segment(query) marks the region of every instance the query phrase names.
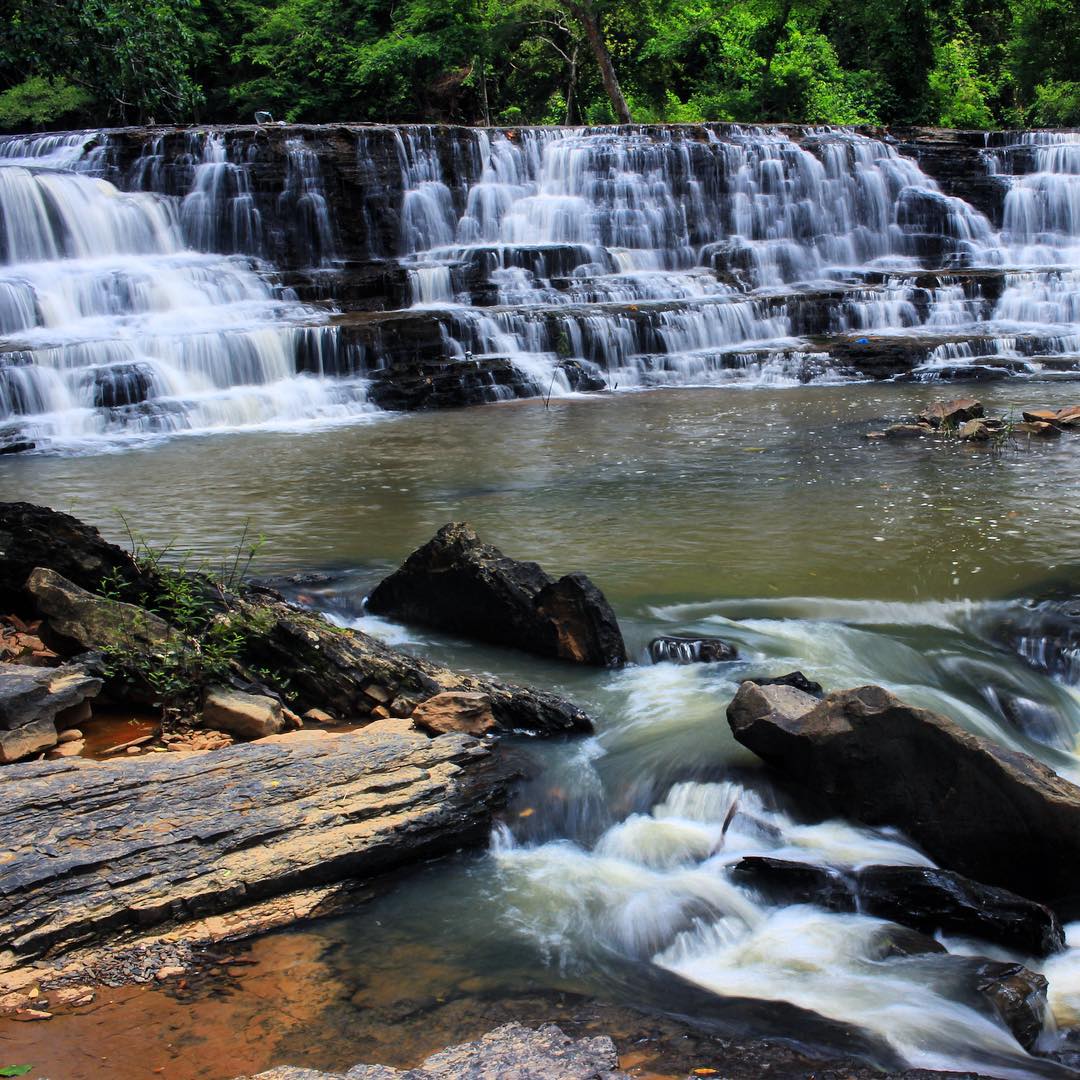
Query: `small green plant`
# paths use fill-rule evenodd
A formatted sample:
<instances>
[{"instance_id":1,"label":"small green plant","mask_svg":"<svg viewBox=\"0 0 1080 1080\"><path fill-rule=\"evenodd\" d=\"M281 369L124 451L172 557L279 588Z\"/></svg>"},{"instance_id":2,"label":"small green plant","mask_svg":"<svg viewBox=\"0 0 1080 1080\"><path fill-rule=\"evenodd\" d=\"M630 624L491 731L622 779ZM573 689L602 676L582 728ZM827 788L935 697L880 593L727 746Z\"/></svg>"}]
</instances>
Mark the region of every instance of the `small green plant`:
<instances>
[{"instance_id":1,"label":"small green plant","mask_svg":"<svg viewBox=\"0 0 1080 1080\"><path fill-rule=\"evenodd\" d=\"M1011 407L1002 420L1002 425L991 432L991 451L995 454L1000 454L1008 447L1015 443L1015 430L1016 422L1013 408Z\"/></svg>"},{"instance_id":2,"label":"small green plant","mask_svg":"<svg viewBox=\"0 0 1080 1080\"><path fill-rule=\"evenodd\" d=\"M9 1066L0 1067L0 1077L17 1077L25 1075L33 1070L34 1065L13 1065Z\"/></svg>"},{"instance_id":3,"label":"small green plant","mask_svg":"<svg viewBox=\"0 0 1080 1080\"><path fill-rule=\"evenodd\" d=\"M266 539L250 540L247 523L235 548L221 561L219 573L210 573L208 560L195 563L191 551L176 556L174 543L156 548L130 526L121 513L133 558L141 576L130 582L117 569L103 576L98 592L107 599L131 603L166 622L173 632L165 636L154 630L159 625L148 617L104 650L108 676L129 678L149 688L162 708L175 708L193 701L206 685L226 678L241 652L246 638L235 608L235 591L241 587L253 561Z\"/></svg>"}]
</instances>

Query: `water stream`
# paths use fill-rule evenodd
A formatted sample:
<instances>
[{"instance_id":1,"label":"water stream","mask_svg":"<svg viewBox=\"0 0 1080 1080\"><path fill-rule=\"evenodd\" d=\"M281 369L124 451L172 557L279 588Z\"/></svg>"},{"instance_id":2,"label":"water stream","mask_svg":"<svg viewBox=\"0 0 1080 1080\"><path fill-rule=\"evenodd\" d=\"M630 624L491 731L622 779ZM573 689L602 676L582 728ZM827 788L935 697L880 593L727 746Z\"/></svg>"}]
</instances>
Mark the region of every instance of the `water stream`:
<instances>
[{"instance_id":1,"label":"water stream","mask_svg":"<svg viewBox=\"0 0 1080 1080\"><path fill-rule=\"evenodd\" d=\"M358 914L313 930L322 976L340 990L263 1048L263 1063L306 1060L343 1065L387 1049L371 994L394 1016L419 994L435 1012L438 1037L477 1033L444 1003L500 1000L548 989L676 1011L715 1031L792 1038L826 1052L858 1052L881 1064L963 1069L1012 1078L1066 1073L1025 1053L960 975L957 955L1009 955L986 942L946 940L951 956L885 956L889 926L871 917L772 905L731 880L725 869L745 853L768 854L838 868L928 861L898 833L878 833L807 813L730 736L723 712L743 676L801 670L831 688L874 682L1080 780L1080 694L1074 657L1050 666L1037 627L1020 643L1002 632L1076 577L1080 551L1076 506L1080 461L1070 438L997 452L960 444L868 443L864 431L933 401L939 391L922 384L845 385L790 388L684 388L620 396L516 403L304 433L251 433L175 440L105 456L24 456L0 460L0 498L22 497L72 511L122 539L118 509L156 543L177 537L199 557L217 558L236 540L245 521L270 538L258 569L271 574L322 567L332 580L300 591L332 617L456 666L555 688L583 703L599 720L595 737L564 743L527 742L515 748L530 772L488 854L438 863ZM466 519L512 555L536 559L554 571L585 569L616 605L636 664L619 673L594 672L445 638L368 617L359 606L368 587L450 519ZM1014 956L1047 972L1055 1023L1043 1035L1048 1046L1080 1020L1080 948L1046 960ZM646 643L658 633L716 634L738 646L738 661L707 665L649 664ZM1071 384L1019 381L989 386L980 396L1001 411L1073 401ZM194 1022L185 1004L161 1002L173 1042ZM417 954L439 959L403 981L395 997L393 972L417 963ZM306 1001L312 988L301 980L291 991Z\"/></svg>"}]
</instances>

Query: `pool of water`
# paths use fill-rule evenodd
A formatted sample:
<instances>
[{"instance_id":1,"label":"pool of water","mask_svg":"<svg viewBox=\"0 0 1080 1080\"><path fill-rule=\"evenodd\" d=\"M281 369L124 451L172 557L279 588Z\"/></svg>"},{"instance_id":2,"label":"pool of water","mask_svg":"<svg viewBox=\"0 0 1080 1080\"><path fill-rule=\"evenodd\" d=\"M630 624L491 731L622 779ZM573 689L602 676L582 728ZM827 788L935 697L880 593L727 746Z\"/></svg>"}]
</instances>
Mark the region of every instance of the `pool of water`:
<instances>
[{"instance_id":1,"label":"pool of water","mask_svg":"<svg viewBox=\"0 0 1080 1080\"><path fill-rule=\"evenodd\" d=\"M742 677L800 669L830 688L876 682L1079 780L1080 690L1027 664L1000 643L1000 626L1031 599L1080 585L1080 439L1072 436L1003 448L935 442L870 442L865 433L949 393L938 387L852 384L791 389L691 389L518 403L310 432L179 438L122 453L75 457L32 455L0 461L0 498L43 502L78 515L123 542L127 524L157 545L174 541L196 561L224 559L243 533L266 536L253 569L266 574L325 568L334 578L305 596L334 617L461 668L551 687L576 699L597 717L596 736L577 741L509 746L528 774L486 854L440 861L357 913L288 938L317 953L329 991L315 995L304 976L280 981L271 1008L304 1021L244 1052L256 1063L350 1064L363 1059L405 1064L477 1026L444 1011L434 1046L407 1038L409 1002L507 999L533 993L575 993L623 1004L672 1009L727 1033L781 1036L890 1065L974 1069L1000 1076L1057 1075L1024 1052L943 959L882 956L880 921L805 907L774 908L729 882L724 867L746 853L770 854L833 866L927 861L901 837L820 820L790 799L731 737L723 713ZM585 570L612 599L637 663L617 673L582 670L367 618L359 602L370 586L448 520L466 520L513 557L536 559L552 572ZM648 665L645 644L658 633L714 633L738 646L739 661L708 666ZM1014 381L978 391L990 411L1074 404L1077 384ZM1071 951L1040 964L1048 975L1055 1021L1066 1029L1080 1018L1080 953ZM191 1002L155 993L155 1029L140 1034L162 1053L207 1022ZM167 1075L232 1076L236 1061L186 1074L169 1055ZM948 941L949 952L1006 955L979 942Z\"/></svg>"}]
</instances>

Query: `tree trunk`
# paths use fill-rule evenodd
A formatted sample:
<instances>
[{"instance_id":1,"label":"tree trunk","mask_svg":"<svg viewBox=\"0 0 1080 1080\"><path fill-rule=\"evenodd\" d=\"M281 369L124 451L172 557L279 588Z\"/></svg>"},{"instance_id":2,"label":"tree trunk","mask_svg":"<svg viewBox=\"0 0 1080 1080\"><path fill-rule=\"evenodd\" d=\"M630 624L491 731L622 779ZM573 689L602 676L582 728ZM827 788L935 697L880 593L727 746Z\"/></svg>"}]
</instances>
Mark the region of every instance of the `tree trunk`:
<instances>
[{"instance_id":1,"label":"tree trunk","mask_svg":"<svg viewBox=\"0 0 1080 1080\"><path fill-rule=\"evenodd\" d=\"M487 89L486 72L486 60L482 57L478 57L476 62L479 64L479 83L480 95L484 124L485 127L491 127L491 119Z\"/></svg>"},{"instance_id":2,"label":"tree trunk","mask_svg":"<svg viewBox=\"0 0 1080 1080\"><path fill-rule=\"evenodd\" d=\"M564 123L569 127L573 122L573 114L575 93L577 74L577 57L578 53L577 46L574 46L571 52L569 62L570 71L566 97L566 106L565 119Z\"/></svg>"},{"instance_id":3,"label":"tree trunk","mask_svg":"<svg viewBox=\"0 0 1080 1080\"><path fill-rule=\"evenodd\" d=\"M582 25L599 66L604 85L610 99L618 124L630 124L632 120L628 107L618 82L612 61L594 12L589 0L579 3L567 0L566 7Z\"/></svg>"}]
</instances>

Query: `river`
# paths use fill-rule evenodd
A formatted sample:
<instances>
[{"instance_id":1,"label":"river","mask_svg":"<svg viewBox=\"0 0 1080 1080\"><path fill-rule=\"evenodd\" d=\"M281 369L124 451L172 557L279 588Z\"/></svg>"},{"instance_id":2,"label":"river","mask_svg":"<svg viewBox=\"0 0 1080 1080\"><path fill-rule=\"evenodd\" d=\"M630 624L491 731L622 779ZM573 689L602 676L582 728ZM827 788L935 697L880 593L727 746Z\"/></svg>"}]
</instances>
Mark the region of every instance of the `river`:
<instances>
[{"instance_id":1,"label":"river","mask_svg":"<svg viewBox=\"0 0 1080 1080\"><path fill-rule=\"evenodd\" d=\"M263 966L241 971L220 1012L153 990L77 1026L80 1047L123 1046L116 1024L138 1023L136 1045L201 1071L170 1074L226 1077L197 1037L227 1020L244 1027L245 1055L257 1064L411 1060L442 1043L483 1030L484 1002L558 989L620 1004L664 1006L669 970L716 994L685 1006L697 1020L739 1033L788 1035L840 1053L846 1040L778 1011L746 1010L744 998L789 1003L872 1035L872 1059L932 1068L976 1068L1003 1076L1041 1075L1040 1067L951 981L938 957L874 959L878 920L803 907L771 908L727 881L721 868L744 853L771 853L831 866L927 861L900 837L804 817L729 734L723 712L743 676L801 670L831 688L875 682L1079 779L1080 691L1034 668L997 642L997 628L1026 601L1073 580L1080 560L1080 462L1071 437L993 448L959 443L867 441L864 434L941 396L933 386L851 383L798 388L678 389L516 403L438 414L396 416L306 432L191 436L110 455L9 457L0 463L0 498L22 498L71 511L124 543L126 523L158 545L176 540L196 561L221 559L247 530L268 538L256 557L259 574L325 569L331 578L303 595L337 619L457 666L558 689L588 707L599 721L591 739L516 747L530 774L486 855L445 860L411 877L355 915L255 945ZM463 519L515 557L535 559L552 571L586 570L614 602L636 663L618 673L586 671L406 628L363 615L359 602L373 583L448 520ZM740 660L716 665L649 665L644 646L657 633L718 634L738 646ZM1074 382L1010 381L979 390L988 410L1004 413L1074 400ZM1080 1014L1080 950L1044 961L1054 1013L1065 1024ZM1006 718L1002 700L1024 700L1053 725L1024 729ZM394 1038L394 1010L420 1000L425 1023ZM147 1057L131 1050L124 1076L141 1076ZM716 841L732 805L740 808L719 855ZM952 952L987 951L974 942L949 941ZM273 1006L258 1007L268 979L275 985Z\"/></svg>"}]
</instances>

